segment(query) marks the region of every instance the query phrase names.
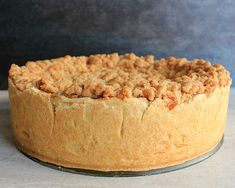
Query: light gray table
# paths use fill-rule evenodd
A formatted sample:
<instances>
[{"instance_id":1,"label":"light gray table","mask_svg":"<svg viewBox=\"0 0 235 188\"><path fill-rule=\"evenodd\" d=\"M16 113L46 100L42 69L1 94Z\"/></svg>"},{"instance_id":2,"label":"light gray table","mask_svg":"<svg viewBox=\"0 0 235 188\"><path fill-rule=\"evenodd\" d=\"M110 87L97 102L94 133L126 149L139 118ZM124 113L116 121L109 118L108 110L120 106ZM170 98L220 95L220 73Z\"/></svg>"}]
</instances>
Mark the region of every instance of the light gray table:
<instances>
[{"instance_id":1,"label":"light gray table","mask_svg":"<svg viewBox=\"0 0 235 188\"><path fill-rule=\"evenodd\" d=\"M27 158L16 149L13 142L10 126L9 115L9 108L7 91L0 91L0 187L20 187L24 188L31 187L79 187L84 188L88 187L95 188L109 188L113 187L122 188L126 187L131 188L137 188L142 187L146 188L153 187L163 187L184 188L198 187L202 188L207 187L219 188L224 187L232 188L235 187L235 88L231 90L227 124L225 135L224 143L221 149L214 155L208 159L200 163L187 168L176 171L158 175L126 178L95 177L61 172L41 165Z\"/></svg>"}]
</instances>

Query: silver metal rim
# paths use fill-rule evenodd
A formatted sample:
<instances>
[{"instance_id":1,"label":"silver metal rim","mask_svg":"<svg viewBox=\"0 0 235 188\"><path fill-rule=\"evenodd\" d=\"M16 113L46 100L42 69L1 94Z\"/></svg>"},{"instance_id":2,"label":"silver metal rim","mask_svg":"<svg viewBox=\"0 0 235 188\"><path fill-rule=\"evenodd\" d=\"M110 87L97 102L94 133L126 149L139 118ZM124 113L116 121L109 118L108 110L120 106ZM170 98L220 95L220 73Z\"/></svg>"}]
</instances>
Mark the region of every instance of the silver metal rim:
<instances>
[{"instance_id":1,"label":"silver metal rim","mask_svg":"<svg viewBox=\"0 0 235 188\"><path fill-rule=\"evenodd\" d=\"M150 170L146 171L111 171L107 172L101 171L82 169L76 168L68 168L45 162L28 155L20 150L20 152L32 160L44 166L52 168L60 171L72 173L76 174L94 176L113 177L128 177L143 176L160 174L173 171L182 169L193 165L203 161L210 157L214 154L219 150L223 143L223 136L221 140L214 149L191 160L185 162L181 164L171 166L163 168Z\"/></svg>"}]
</instances>

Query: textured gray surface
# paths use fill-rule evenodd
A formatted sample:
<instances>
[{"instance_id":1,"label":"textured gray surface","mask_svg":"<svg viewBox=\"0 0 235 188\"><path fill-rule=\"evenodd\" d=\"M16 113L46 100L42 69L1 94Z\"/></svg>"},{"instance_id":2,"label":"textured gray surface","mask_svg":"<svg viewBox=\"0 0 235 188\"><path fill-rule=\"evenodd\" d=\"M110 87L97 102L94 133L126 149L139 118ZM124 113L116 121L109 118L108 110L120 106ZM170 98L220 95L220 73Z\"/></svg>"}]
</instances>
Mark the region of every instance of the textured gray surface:
<instances>
[{"instance_id":1,"label":"textured gray surface","mask_svg":"<svg viewBox=\"0 0 235 188\"><path fill-rule=\"evenodd\" d=\"M117 1L93 0L62 0L58 1L52 0L26 0L22 1L10 0L0 0L0 57L2 62L0 72L0 88L6 88L6 83L7 71L11 63L22 64L29 59L41 59L62 56L67 54L76 55L100 53L107 53L116 51L121 53L130 52L134 52L140 55L153 54L158 58L173 55L181 57L186 57L190 59L197 58L204 58L213 62L224 64L230 71L235 79L235 1L231 0L199 0L195 1L189 0L124 0Z\"/></svg>"},{"instance_id":2,"label":"textured gray surface","mask_svg":"<svg viewBox=\"0 0 235 188\"><path fill-rule=\"evenodd\" d=\"M235 152L234 148L235 142L235 88L231 90L228 114L227 125L225 132L224 143L219 151L214 155L208 159L200 163L187 168L172 172L163 174L140 177L117 178L103 177L96 177L72 174L58 171L53 169L42 166L26 157L15 148L12 137L10 126L9 109L7 92L3 91L0 91L0 187L8 188L25 188L40 187L63 188L71 187L92 188L154 188L158 187L171 188L231 188L235 187Z\"/></svg>"}]
</instances>

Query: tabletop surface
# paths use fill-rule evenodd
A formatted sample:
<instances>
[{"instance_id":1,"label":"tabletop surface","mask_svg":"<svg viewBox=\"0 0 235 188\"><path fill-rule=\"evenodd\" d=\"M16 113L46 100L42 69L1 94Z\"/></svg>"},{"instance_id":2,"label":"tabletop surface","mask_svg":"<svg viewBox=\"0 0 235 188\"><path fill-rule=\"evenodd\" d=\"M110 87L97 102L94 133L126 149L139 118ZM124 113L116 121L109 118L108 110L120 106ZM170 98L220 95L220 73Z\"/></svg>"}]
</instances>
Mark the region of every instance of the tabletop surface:
<instances>
[{"instance_id":1,"label":"tabletop surface","mask_svg":"<svg viewBox=\"0 0 235 188\"><path fill-rule=\"evenodd\" d=\"M22 154L15 148L11 133L9 111L8 95L7 91L0 91L0 187L17 187L21 188L34 187L61 187L102 188L109 188L113 187L122 188L126 187L131 188L137 188L142 187L146 188L155 187L172 187L176 188L207 187L219 188L226 187L230 188L235 186L235 104L235 88L231 89L227 125L225 132L224 142L220 150L214 155L208 159L200 163L183 169L167 173L156 175L136 177L97 177L73 174L59 171L43 166L29 159Z\"/></svg>"}]
</instances>

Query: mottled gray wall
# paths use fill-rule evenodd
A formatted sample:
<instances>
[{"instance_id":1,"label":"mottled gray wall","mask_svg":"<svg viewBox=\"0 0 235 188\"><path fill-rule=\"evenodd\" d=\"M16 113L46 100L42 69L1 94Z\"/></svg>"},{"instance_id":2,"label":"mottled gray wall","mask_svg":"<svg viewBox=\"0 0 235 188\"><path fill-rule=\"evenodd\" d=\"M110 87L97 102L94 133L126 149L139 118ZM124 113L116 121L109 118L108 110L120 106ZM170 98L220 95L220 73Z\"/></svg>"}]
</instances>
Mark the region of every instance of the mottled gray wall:
<instances>
[{"instance_id":1,"label":"mottled gray wall","mask_svg":"<svg viewBox=\"0 0 235 188\"><path fill-rule=\"evenodd\" d=\"M23 64L25 60L32 59L41 59L62 56L66 54L77 55L99 53L120 52L118 53L134 52L140 55L149 54L154 54L157 58L173 55L181 57L194 58L204 58L216 63L224 64L230 71L235 79L235 1L231 0L139 0L119 0L121 1L87 0L26 0L22 1L12 0L0 0L0 57L1 61L0 78L0 88L7 89L7 72L11 63Z\"/></svg>"}]
</instances>

